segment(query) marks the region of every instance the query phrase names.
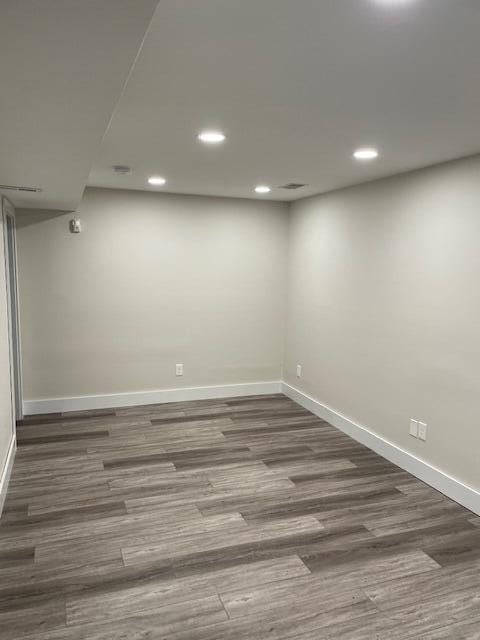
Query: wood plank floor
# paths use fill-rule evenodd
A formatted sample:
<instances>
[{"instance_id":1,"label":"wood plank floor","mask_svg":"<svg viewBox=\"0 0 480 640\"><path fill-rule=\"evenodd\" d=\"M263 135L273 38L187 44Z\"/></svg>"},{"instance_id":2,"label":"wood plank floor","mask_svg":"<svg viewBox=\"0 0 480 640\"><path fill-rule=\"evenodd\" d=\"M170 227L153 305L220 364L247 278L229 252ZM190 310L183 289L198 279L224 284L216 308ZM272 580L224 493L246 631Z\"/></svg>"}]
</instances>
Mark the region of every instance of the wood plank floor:
<instances>
[{"instance_id":1,"label":"wood plank floor","mask_svg":"<svg viewBox=\"0 0 480 640\"><path fill-rule=\"evenodd\" d=\"M439 639L480 640L480 519L447 498L327 424L280 394L43 416L25 420L18 428L18 450L4 514L0 523L0 637L5 640L237 640L294 639L302 640Z\"/></svg>"}]
</instances>

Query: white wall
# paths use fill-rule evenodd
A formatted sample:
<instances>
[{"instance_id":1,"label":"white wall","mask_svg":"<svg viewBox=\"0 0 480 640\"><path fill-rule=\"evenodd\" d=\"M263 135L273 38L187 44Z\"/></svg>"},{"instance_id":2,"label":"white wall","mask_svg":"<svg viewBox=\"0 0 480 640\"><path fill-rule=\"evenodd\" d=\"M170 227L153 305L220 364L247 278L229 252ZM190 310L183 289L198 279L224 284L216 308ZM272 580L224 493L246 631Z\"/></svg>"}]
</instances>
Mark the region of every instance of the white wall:
<instances>
[{"instance_id":1,"label":"white wall","mask_svg":"<svg viewBox=\"0 0 480 640\"><path fill-rule=\"evenodd\" d=\"M467 484L480 490L479 452L480 446L480 161L477 157L297 202L291 209L287 334L285 368L285 380L326 405ZM428 422L428 440L424 443L408 436L410 416ZM296 363L303 364L302 379L295 378Z\"/></svg>"},{"instance_id":2,"label":"white wall","mask_svg":"<svg viewBox=\"0 0 480 640\"><path fill-rule=\"evenodd\" d=\"M78 212L84 228L80 235L69 234L69 214L29 210L17 211L17 233L22 334L24 400L222 384L278 380L281 374L284 331L287 233L287 205L251 200L180 196L151 192L87 189ZM185 377L175 377L175 363L185 363Z\"/></svg>"},{"instance_id":3,"label":"white wall","mask_svg":"<svg viewBox=\"0 0 480 640\"><path fill-rule=\"evenodd\" d=\"M85 229L79 236L68 233L70 215L33 211L17 212L25 399L36 399L234 383L281 379L284 352L284 379L319 401L472 487L479 489L478 453L480 449L480 346L479 331L480 305L480 161L476 157L296 202L289 217L285 206L267 202L95 189L87 190L79 212ZM425 444L408 436L410 416L428 422L428 439ZM175 378L174 364L185 363L185 378ZM303 364L302 379L295 378L296 363Z\"/></svg>"},{"instance_id":4,"label":"white wall","mask_svg":"<svg viewBox=\"0 0 480 640\"><path fill-rule=\"evenodd\" d=\"M13 433L12 398L10 370L9 333L7 306L7 290L5 256L3 216L0 203L0 514L5 497L8 479L7 458L12 443Z\"/></svg>"}]
</instances>

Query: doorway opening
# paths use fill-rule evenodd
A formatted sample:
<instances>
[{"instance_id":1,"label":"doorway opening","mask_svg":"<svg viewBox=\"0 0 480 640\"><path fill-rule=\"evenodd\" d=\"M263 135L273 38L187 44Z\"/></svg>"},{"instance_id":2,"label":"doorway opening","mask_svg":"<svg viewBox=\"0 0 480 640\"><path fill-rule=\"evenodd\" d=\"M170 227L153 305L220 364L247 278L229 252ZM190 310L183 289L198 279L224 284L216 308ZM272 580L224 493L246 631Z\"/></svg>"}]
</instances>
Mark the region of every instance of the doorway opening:
<instances>
[{"instance_id":1,"label":"doorway opening","mask_svg":"<svg viewBox=\"0 0 480 640\"><path fill-rule=\"evenodd\" d=\"M14 427L17 420L22 420L23 414L20 337L19 313L18 304L17 264L16 245L15 218L15 209L8 199L3 197L2 202L5 254L5 259L7 286L7 296L10 350L10 367L11 379L13 423Z\"/></svg>"}]
</instances>

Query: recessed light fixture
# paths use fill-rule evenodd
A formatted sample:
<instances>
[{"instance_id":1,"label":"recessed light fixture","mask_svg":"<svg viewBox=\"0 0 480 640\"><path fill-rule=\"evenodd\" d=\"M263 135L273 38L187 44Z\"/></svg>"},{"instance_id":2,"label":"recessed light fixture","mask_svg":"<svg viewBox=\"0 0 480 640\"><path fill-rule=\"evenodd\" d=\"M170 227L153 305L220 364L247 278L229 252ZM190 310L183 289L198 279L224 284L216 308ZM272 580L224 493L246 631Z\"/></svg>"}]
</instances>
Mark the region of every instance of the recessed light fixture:
<instances>
[{"instance_id":1,"label":"recessed light fixture","mask_svg":"<svg viewBox=\"0 0 480 640\"><path fill-rule=\"evenodd\" d=\"M202 142L208 144L218 144L223 142L226 138L225 134L220 131L212 130L206 130L208 131L203 131L198 134L198 139Z\"/></svg>"},{"instance_id":2,"label":"recessed light fixture","mask_svg":"<svg viewBox=\"0 0 480 640\"><path fill-rule=\"evenodd\" d=\"M265 194L270 192L271 190L271 188L269 186L265 185L259 185L255 187L255 192L261 194Z\"/></svg>"},{"instance_id":3,"label":"recessed light fixture","mask_svg":"<svg viewBox=\"0 0 480 640\"><path fill-rule=\"evenodd\" d=\"M162 177L158 176L152 176L148 178L148 182L150 185L157 186L161 186L165 184L166 183L166 179Z\"/></svg>"},{"instance_id":4,"label":"recessed light fixture","mask_svg":"<svg viewBox=\"0 0 480 640\"><path fill-rule=\"evenodd\" d=\"M355 159L362 160L372 160L377 158L379 154L377 149L372 147L364 147L356 150L353 155Z\"/></svg>"},{"instance_id":5,"label":"recessed light fixture","mask_svg":"<svg viewBox=\"0 0 480 640\"><path fill-rule=\"evenodd\" d=\"M398 6L412 4L414 0L374 0L375 4L387 6Z\"/></svg>"}]
</instances>

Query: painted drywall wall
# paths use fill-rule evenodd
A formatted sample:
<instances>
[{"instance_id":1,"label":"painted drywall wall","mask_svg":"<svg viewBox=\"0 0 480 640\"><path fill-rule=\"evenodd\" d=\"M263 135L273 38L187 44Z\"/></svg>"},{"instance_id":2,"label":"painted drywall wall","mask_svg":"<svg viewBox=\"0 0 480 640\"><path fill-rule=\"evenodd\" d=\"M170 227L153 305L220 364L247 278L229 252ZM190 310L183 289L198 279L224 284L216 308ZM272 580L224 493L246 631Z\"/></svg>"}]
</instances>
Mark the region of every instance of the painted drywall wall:
<instances>
[{"instance_id":1,"label":"painted drywall wall","mask_svg":"<svg viewBox=\"0 0 480 640\"><path fill-rule=\"evenodd\" d=\"M480 446L480 302L479 285L480 263L480 158L476 157L296 202L291 208L285 370L286 381L342 414L478 490L480 486L479 456ZM428 439L424 443L409 436L409 419L413 417L428 423ZM302 364L302 378L296 378L296 364Z\"/></svg>"},{"instance_id":2,"label":"painted drywall wall","mask_svg":"<svg viewBox=\"0 0 480 640\"><path fill-rule=\"evenodd\" d=\"M9 328L8 324L6 272L3 217L0 204L0 513L6 490L6 470L7 457L12 443L13 433L12 398L10 370Z\"/></svg>"},{"instance_id":3,"label":"painted drywall wall","mask_svg":"<svg viewBox=\"0 0 480 640\"><path fill-rule=\"evenodd\" d=\"M68 229L69 214L32 211L17 212L25 400L280 379L283 355L285 380L336 411L472 487L480 490L477 461L480 444L478 394L480 390L478 320L480 312L477 277L480 272L480 161L476 157L296 202L288 215L283 205L265 202L98 189L87 189L79 212L84 232L73 236ZM410 417L428 422L427 443L412 439L408 434ZM186 365L183 379L173 375L177 361ZM302 364L302 378L295 377L296 364Z\"/></svg>"},{"instance_id":4,"label":"painted drywall wall","mask_svg":"<svg viewBox=\"0 0 480 640\"><path fill-rule=\"evenodd\" d=\"M17 210L17 224L24 400L114 393L273 380L280 380L283 353L288 217L286 204L249 200L180 196L152 192L87 189L77 213L84 229L80 234L69 233L69 221L73 215L31 210ZM175 364L184 363L184 377L175 377Z\"/></svg>"}]
</instances>

